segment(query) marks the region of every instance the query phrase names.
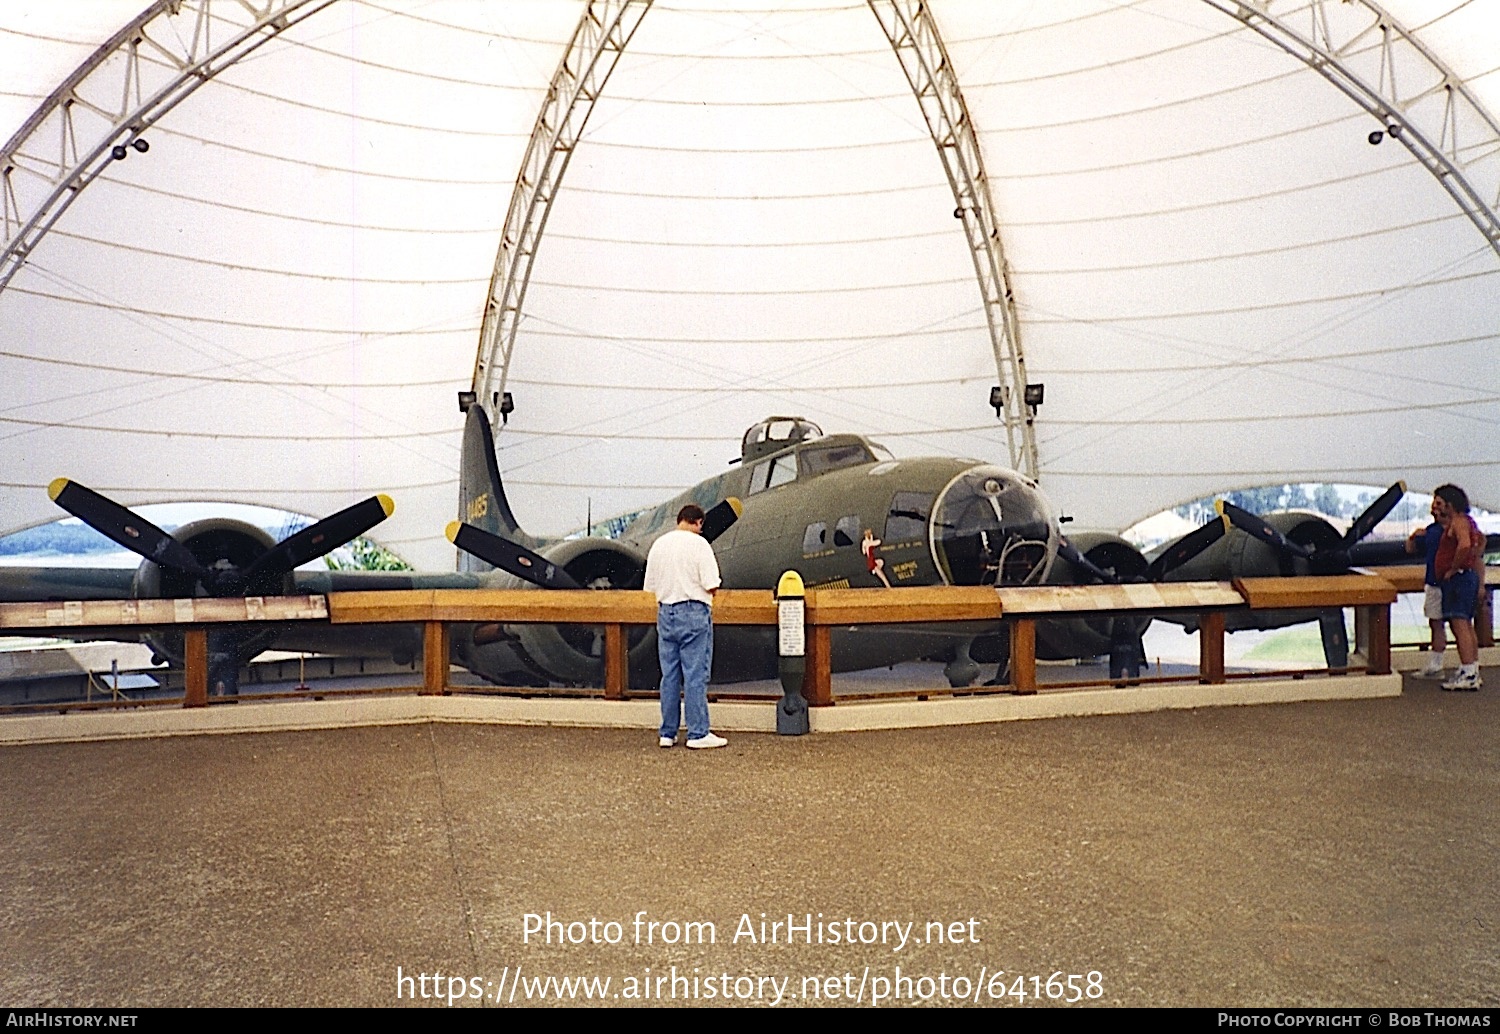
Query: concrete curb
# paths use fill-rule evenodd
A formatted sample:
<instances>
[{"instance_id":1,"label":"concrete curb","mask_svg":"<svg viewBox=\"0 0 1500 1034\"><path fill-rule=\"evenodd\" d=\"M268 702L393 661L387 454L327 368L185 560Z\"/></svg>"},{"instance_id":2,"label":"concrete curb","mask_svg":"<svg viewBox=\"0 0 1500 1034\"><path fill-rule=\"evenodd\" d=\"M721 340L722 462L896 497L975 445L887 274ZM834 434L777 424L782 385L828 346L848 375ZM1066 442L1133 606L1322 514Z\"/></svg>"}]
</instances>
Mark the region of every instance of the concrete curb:
<instances>
[{"instance_id":1,"label":"concrete curb","mask_svg":"<svg viewBox=\"0 0 1500 1034\"><path fill-rule=\"evenodd\" d=\"M246 703L194 709L156 708L127 711L18 716L0 719L0 746L195 735L326 729L434 722L558 726L654 730L659 718L658 705L650 700L618 701L470 696L434 697L411 695L316 701ZM1358 675L1263 681L1238 680L1224 685L1152 685L1129 688L1042 692L1028 697L993 695L932 700L853 701L811 711L811 731L818 733L950 726L1031 719L1322 700L1394 697L1401 695L1401 675ZM714 729L723 732L775 733L775 708L765 703L721 702L713 705Z\"/></svg>"},{"instance_id":2,"label":"concrete curb","mask_svg":"<svg viewBox=\"0 0 1500 1034\"><path fill-rule=\"evenodd\" d=\"M1392 652L1392 669L1397 672L1415 671L1422 667L1428 656L1428 651L1404 649ZM1481 647L1478 652L1478 662L1481 668L1500 665L1500 647ZM1446 671L1456 671L1459 663L1457 650L1450 636L1447 650L1444 655Z\"/></svg>"}]
</instances>

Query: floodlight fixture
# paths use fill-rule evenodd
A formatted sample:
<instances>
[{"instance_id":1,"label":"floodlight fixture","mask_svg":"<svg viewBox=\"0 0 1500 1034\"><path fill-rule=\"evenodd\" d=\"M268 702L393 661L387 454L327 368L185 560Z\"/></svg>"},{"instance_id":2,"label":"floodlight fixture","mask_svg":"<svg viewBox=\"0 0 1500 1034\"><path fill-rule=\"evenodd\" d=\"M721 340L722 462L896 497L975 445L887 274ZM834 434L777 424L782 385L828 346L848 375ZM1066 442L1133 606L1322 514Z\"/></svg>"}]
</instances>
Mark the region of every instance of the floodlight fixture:
<instances>
[{"instance_id":1,"label":"floodlight fixture","mask_svg":"<svg viewBox=\"0 0 1500 1034\"><path fill-rule=\"evenodd\" d=\"M997 385L990 388L989 403L996 412L997 417L1001 416L1006 405L1008 396L1007 388Z\"/></svg>"},{"instance_id":2,"label":"floodlight fixture","mask_svg":"<svg viewBox=\"0 0 1500 1034\"><path fill-rule=\"evenodd\" d=\"M508 423L508 416L514 411L515 407L513 397L511 393L507 391L498 395L498 400L494 403L497 407L502 417L502 423Z\"/></svg>"},{"instance_id":3,"label":"floodlight fixture","mask_svg":"<svg viewBox=\"0 0 1500 1034\"><path fill-rule=\"evenodd\" d=\"M1384 132L1377 130L1369 133L1367 139L1370 145L1377 145L1381 143L1384 137Z\"/></svg>"},{"instance_id":4,"label":"floodlight fixture","mask_svg":"<svg viewBox=\"0 0 1500 1034\"><path fill-rule=\"evenodd\" d=\"M477 402L477 393L474 391L460 391L457 393L459 409L461 413L465 413Z\"/></svg>"},{"instance_id":5,"label":"floodlight fixture","mask_svg":"<svg viewBox=\"0 0 1500 1034\"><path fill-rule=\"evenodd\" d=\"M1045 387L1043 382L1025 385L1023 396L1025 404L1033 410L1043 404L1044 400Z\"/></svg>"}]
</instances>

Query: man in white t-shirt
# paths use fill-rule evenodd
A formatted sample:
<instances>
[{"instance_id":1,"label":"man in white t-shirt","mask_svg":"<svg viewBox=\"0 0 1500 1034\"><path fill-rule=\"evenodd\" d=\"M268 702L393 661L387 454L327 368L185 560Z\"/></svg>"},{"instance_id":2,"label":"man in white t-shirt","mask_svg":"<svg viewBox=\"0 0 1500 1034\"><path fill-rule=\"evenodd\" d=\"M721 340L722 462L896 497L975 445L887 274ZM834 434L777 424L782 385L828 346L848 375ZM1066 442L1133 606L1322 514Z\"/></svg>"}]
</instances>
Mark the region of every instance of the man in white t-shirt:
<instances>
[{"instance_id":1,"label":"man in white t-shirt","mask_svg":"<svg viewBox=\"0 0 1500 1034\"><path fill-rule=\"evenodd\" d=\"M661 674L660 693L662 717L658 744L664 748L673 747L685 704L689 749L722 748L728 741L710 732L707 690L712 661L713 631L710 606L721 581L717 562L709 543L701 536L705 515L701 508L689 503L678 512L676 529L660 536L648 551L644 588L655 594L658 604L657 634Z\"/></svg>"}]
</instances>

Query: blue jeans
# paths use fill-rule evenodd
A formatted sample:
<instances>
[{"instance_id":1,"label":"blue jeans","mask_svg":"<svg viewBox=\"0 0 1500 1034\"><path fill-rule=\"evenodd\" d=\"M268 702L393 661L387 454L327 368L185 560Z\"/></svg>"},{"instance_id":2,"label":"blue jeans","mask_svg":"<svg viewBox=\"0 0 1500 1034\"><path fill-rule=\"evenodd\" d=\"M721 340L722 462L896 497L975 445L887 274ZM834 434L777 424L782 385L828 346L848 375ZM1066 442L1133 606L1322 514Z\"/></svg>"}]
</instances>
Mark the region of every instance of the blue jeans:
<instances>
[{"instance_id":1,"label":"blue jeans","mask_svg":"<svg viewBox=\"0 0 1500 1034\"><path fill-rule=\"evenodd\" d=\"M713 631L710 607L696 600L659 606L657 623L658 647L661 671L660 694L662 718L660 737L675 738L681 721L684 695L689 739L703 738L710 732L707 689L712 660Z\"/></svg>"}]
</instances>

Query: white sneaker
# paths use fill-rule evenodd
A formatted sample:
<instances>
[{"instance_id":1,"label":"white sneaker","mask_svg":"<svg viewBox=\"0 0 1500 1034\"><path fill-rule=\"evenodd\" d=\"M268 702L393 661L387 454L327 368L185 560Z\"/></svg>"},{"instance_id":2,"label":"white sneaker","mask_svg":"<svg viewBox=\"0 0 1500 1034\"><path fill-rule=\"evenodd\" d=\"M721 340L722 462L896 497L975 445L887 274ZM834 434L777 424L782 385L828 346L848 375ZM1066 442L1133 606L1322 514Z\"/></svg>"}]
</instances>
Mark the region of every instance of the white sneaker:
<instances>
[{"instance_id":1,"label":"white sneaker","mask_svg":"<svg viewBox=\"0 0 1500 1034\"><path fill-rule=\"evenodd\" d=\"M675 739L671 737L661 736L659 739L659 747L664 748L669 748L673 747L675 743Z\"/></svg>"},{"instance_id":2,"label":"white sneaker","mask_svg":"<svg viewBox=\"0 0 1500 1034\"><path fill-rule=\"evenodd\" d=\"M727 745L727 739L710 733L702 737L688 740L686 746L691 749L709 749L722 747Z\"/></svg>"},{"instance_id":3,"label":"white sneaker","mask_svg":"<svg viewBox=\"0 0 1500 1034\"><path fill-rule=\"evenodd\" d=\"M1442 689L1448 691L1477 691L1482 687L1482 682L1478 672L1467 673L1460 670L1440 685Z\"/></svg>"},{"instance_id":4,"label":"white sneaker","mask_svg":"<svg viewBox=\"0 0 1500 1034\"><path fill-rule=\"evenodd\" d=\"M1416 677L1429 679L1442 677L1444 670L1443 659L1439 656L1429 655L1428 659L1418 671L1414 673Z\"/></svg>"}]
</instances>

